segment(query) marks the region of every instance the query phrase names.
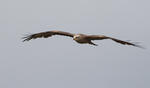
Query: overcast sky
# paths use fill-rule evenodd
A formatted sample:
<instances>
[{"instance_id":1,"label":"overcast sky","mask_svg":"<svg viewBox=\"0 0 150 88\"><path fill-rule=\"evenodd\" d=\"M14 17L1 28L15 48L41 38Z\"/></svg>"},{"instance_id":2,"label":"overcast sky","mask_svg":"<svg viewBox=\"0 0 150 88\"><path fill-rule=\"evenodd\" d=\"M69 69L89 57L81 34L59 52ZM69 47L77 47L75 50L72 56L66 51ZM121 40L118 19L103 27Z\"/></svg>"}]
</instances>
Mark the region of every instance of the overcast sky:
<instances>
[{"instance_id":1,"label":"overcast sky","mask_svg":"<svg viewBox=\"0 0 150 88\"><path fill-rule=\"evenodd\" d=\"M5 0L1 0L0 7L0 54L0 88L150 88L150 51L149 47L150 43L150 9L149 0ZM35 33L45 31L49 31L52 30L58 30L70 32L74 33L97 34L101 34L117 38L124 40L131 40L134 42L141 42L139 43L148 49L142 49L130 46L121 45L110 40L93 41L100 46L82 45L78 44L70 38L66 37L59 36L55 36L51 38L45 39L37 39L32 41L26 42L22 42L21 38L26 34L31 33Z\"/></svg>"}]
</instances>

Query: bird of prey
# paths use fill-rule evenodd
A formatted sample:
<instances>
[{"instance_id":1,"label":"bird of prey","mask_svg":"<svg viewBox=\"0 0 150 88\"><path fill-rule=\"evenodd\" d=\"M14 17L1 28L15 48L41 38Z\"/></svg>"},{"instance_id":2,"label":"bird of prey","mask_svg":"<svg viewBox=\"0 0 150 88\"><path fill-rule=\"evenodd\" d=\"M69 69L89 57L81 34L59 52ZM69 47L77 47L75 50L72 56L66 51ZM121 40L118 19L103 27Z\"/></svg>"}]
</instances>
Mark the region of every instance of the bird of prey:
<instances>
[{"instance_id":1,"label":"bird of prey","mask_svg":"<svg viewBox=\"0 0 150 88\"><path fill-rule=\"evenodd\" d=\"M77 43L84 44L90 44L96 46L98 45L94 43L93 44L92 40L98 40L109 39L121 44L125 45L129 45L142 48L141 46L134 43L128 42L129 41L124 41L114 38L103 35L93 35L79 34L75 34L67 32L54 30L53 31L49 31L37 33L29 35L28 35L22 38L24 39L23 42L26 41L28 41L32 39L41 38L46 38L50 37L54 35L58 35L67 36L73 38L73 41L74 39Z\"/></svg>"}]
</instances>

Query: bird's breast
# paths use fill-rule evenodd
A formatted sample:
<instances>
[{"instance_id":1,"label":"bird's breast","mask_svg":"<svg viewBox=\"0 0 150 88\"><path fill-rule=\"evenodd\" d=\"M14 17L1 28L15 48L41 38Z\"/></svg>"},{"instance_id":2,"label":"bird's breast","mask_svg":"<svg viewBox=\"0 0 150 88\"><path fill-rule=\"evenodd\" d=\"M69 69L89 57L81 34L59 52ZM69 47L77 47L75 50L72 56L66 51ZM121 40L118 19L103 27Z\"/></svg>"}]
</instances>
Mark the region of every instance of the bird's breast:
<instances>
[{"instance_id":1,"label":"bird's breast","mask_svg":"<svg viewBox=\"0 0 150 88\"><path fill-rule=\"evenodd\" d=\"M73 38L76 42L81 43L88 43L88 40L84 38L79 37L77 38Z\"/></svg>"}]
</instances>

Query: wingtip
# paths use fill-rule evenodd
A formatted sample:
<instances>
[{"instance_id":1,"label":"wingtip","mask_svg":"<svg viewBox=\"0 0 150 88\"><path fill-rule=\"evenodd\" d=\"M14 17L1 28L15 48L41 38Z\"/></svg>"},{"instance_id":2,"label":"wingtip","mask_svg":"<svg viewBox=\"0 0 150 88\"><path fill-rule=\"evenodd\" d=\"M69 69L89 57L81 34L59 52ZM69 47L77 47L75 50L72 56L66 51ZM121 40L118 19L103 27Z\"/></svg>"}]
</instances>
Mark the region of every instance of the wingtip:
<instances>
[{"instance_id":1,"label":"wingtip","mask_svg":"<svg viewBox=\"0 0 150 88\"><path fill-rule=\"evenodd\" d=\"M31 40L31 35L27 35L27 36L20 38L24 40L21 42L23 42Z\"/></svg>"},{"instance_id":2,"label":"wingtip","mask_svg":"<svg viewBox=\"0 0 150 88\"><path fill-rule=\"evenodd\" d=\"M139 46L140 42L131 42L133 46L143 49L146 49L144 46L140 45Z\"/></svg>"},{"instance_id":3,"label":"wingtip","mask_svg":"<svg viewBox=\"0 0 150 88\"><path fill-rule=\"evenodd\" d=\"M134 46L142 49L146 49L146 48L140 45L134 45Z\"/></svg>"}]
</instances>

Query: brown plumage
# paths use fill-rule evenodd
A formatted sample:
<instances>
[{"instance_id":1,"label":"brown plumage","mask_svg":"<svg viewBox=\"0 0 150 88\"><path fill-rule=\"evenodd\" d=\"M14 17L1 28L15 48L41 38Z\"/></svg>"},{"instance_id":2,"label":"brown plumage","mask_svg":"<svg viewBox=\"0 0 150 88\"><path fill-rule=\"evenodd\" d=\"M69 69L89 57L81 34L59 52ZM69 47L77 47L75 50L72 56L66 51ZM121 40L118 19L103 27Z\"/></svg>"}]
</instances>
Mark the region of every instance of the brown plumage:
<instances>
[{"instance_id":1,"label":"brown plumage","mask_svg":"<svg viewBox=\"0 0 150 88\"><path fill-rule=\"evenodd\" d=\"M110 39L118 43L125 45L131 45L136 47L143 48L143 47L130 42L124 41L114 38L102 35L92 35L78 34L74 34L66 32L60 31L49 31L45 32L42 32L29 35L25 37L22 38L24 39L23 42L26 41L28 41L32 39L41 38L46 38L50 37L54 35L59 35L66 36L74 38L72 39L81 44L87 44L85 43L97 46L97 44L95 44L91 41L93 40L97 40Z\"/></svg>"}]
</instances>

